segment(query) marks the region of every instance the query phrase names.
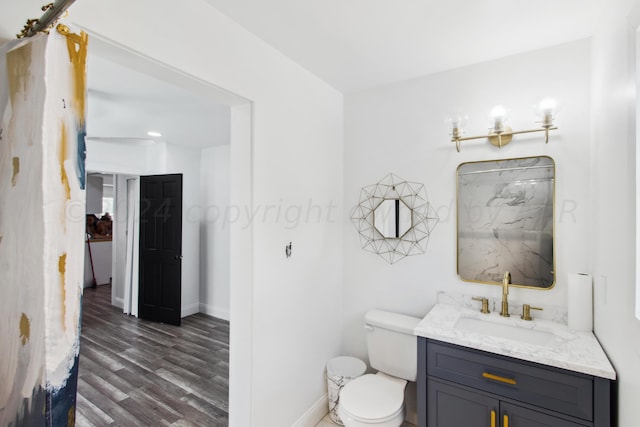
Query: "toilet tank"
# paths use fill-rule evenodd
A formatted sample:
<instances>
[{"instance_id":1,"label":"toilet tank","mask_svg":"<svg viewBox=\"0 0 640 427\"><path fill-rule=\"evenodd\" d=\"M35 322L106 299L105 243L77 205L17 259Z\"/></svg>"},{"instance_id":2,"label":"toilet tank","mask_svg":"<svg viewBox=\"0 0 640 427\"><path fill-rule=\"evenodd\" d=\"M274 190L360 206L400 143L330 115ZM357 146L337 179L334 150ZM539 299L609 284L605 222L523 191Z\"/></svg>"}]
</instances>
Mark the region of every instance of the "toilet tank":
<instances>
[{"instance_id":1,"label":"toilet tank","mask_svg":"<svg viewBox=\"0 0 640 427\"><path fill-rule=\"evenodd\" d=\"M417 373L417 337L413 331L421 319L405 315L378 310L371 310L365 314L365 322L366 336L369 360L372 368L387 374L410 381L416 381Z\"/></svg>"}]
</instances>

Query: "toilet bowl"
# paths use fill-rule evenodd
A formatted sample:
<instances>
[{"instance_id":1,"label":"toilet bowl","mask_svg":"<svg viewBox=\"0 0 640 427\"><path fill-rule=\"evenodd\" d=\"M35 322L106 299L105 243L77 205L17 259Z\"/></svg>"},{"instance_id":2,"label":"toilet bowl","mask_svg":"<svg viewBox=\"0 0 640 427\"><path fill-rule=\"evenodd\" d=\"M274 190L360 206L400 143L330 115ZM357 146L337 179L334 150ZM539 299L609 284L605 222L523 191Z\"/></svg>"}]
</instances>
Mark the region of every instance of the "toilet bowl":
<instances>
[{"instance_id":1,"label":"toilet bowl","mask_svg":"<svg viewBox=\"0 0 640 427\"><path fill-rule=\"evenodd\" d=\"M375 374L368 374L357 378L346 384L340 392L338 407L338 415L346 427L364 427L368 426L387 427L400 427L405 420L404 393L408 381L415 382L417 377L417 340L413 331L421 319L405 315L378 310L369 310L365 316L365 323L367 350L371 367L379 372Z\"/></svg>"},{"instance_id":2,"label":"toilet bowl","mask_svg":"<svg viewBox=\"0 0 640 427\"><path fill-rule=\"evenodd\" d=\"M369 374L359 377L345 385L340 394L340 403L338 409L338 414L346 427L364 427L368 426L387 427L400 427L405 418L404 392L407 381L380 372L376 374Z\"/></svg>"}]
</instances>

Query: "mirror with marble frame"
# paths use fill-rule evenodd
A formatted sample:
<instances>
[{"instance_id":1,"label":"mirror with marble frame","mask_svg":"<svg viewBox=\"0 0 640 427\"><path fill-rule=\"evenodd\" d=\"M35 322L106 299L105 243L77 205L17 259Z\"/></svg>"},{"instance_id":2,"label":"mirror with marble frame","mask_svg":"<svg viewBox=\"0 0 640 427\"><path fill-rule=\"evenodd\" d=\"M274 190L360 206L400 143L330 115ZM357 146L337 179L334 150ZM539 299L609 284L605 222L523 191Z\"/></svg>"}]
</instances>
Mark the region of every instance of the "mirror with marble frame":
<instances>
[{"instance_id":1,"label":"mirror with marble frame","mask_svg":"<svg viewBox=\"0 0 640 427\"><path fill-rule=\"evenodd\" d=\"M512 159L461 163L457 170L457 272L462 281L493 284L502 282L505 271L510 271L513 286L549 290L555 283L554 234L554 212L555 164L552 158L545 156Z\"/></svg>"}]
</instances>

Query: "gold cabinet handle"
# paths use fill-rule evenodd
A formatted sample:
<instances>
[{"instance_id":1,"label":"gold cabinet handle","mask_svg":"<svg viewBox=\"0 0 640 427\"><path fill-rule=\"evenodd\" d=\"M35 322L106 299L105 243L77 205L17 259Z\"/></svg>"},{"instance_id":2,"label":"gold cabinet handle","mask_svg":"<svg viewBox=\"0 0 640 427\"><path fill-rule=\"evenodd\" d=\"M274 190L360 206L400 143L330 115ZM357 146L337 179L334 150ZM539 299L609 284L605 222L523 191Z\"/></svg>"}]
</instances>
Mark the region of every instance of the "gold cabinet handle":
<instances>
[{"instance_id":1,"label":"gold cabinet handle","mask_svg":"<svg viewBox=\"0 0 640 427\"><path fill-rule=\"evenodd\" d=\"M507 414L504 414L503 419L503 427L509 427L509 418Z\"/></svg>"},{"instance_id":2,"label":"gold cabinet handle","mask_svg":"<svg viewBox=\"0 0 640 427\"><path fill-rule=\"evenodd\" d=\"M496 381L512 385L516 385L516 380L514 379L509 378L496 375L485 372L481 375L485 378Z\"/></svg>"},{"instance_id":3,"label":"gold cabinet handle","mask_svg":"<svg viewBox=\"0 0 640 427\"><path fill-rule=\"evenodd\" d=\"M491 427L497 427L496 424L496 412L495 410L491 410Z\"/></svg>"}]
</instances>

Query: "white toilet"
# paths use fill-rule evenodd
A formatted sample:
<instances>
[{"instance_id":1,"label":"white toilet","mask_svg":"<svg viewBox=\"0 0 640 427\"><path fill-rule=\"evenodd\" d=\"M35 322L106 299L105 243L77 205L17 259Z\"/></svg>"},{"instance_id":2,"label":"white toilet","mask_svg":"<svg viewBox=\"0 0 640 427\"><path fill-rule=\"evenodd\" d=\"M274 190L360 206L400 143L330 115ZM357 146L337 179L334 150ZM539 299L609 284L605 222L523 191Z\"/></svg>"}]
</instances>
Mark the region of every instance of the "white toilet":
<instances>
[{"instance_id":1,"label":"white toilet","mask_svg":"<svg viewBox=\"0 0 640 427\"><path fill-rule=\"evenodd\" d=\"M366 374L347 383L341 391L338 409L338 414L346 427L363 427L367 426L390 427L400 427L405 418L404 391L408 381L416 382L417 372L417 338L412 331L422 319L378 310L370 310L365 316L365 325L368 351L371 367L379 371L377 374Z\"/></svg>"}]
</instances>

